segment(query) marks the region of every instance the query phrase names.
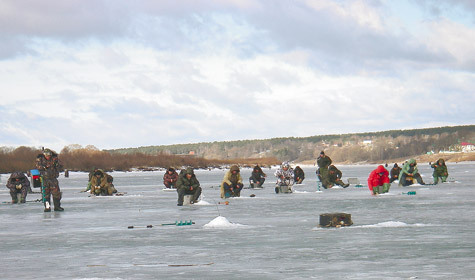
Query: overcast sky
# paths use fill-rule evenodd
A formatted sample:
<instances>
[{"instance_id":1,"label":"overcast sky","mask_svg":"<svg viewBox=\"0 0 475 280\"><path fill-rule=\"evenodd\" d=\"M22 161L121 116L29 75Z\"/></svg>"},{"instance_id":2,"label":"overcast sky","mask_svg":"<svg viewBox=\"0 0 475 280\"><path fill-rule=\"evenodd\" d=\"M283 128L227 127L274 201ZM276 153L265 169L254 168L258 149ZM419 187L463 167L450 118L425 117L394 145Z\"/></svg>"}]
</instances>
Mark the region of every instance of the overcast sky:
<instances>
[{"instance_id":1,"label":"overcast sky","mask_svg":"<svg viewBox=\"0 0 475 280\"><path fill-rule=\"evenodd\" d=\"M91 145L104 149L188 143L364 132L475 124L475 1L471 0L236 0L194 1L45 0L39 1L1 0L0 8L0 146L17 147L21 145L52 148L58 151L70 144Z\"/></svg>"}]
</instances>

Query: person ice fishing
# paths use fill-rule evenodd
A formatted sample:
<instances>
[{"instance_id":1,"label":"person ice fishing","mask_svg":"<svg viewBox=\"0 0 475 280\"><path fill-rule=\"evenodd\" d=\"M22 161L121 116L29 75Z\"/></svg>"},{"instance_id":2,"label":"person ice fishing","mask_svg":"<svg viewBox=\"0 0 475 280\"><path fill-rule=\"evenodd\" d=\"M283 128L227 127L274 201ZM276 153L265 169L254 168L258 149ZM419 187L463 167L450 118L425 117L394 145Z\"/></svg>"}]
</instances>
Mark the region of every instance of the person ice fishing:
<instances>
[{"instance_id":1,"label":"person ice fishing","mask_svg":"<svg viewBox=\"0 0 475 280\"><path fill-rule=\"evenodd\" d=\"M293 186L294 182L294 172L289 163L287 162L283 162L280 167L280 168L276 170L275 175L277 177L276 188L276 193L280 192L278 191L279 187L289 187Z\"/></svg>"},{"instance_id":2,"label":"person ice fishing","mask_svg":"<svg viewBox=\"0 0 475 280\"><path fill-rule=\"evenodd\" d=\"M420 185L425 185L420 174L419 174L417 166L417 163L415 159L411 159L405 164L404 164L399 175L399 186L408 186L414 184L414 178Z\"/></svg>"},{"instance_id":3,"label":"person ice fishing","mask_svg":"<svg viewBox=\"0 0 475 280\"><path fill-rule=\"evenodd\" d=\"M163 184L164 184L166 188L170 189L172 188L176 188L176 183L178 179L178 174L175 170L174 168L170 167L165 173L163 177Z\"/></svg>"},{"instance_id":4,"label":"person ice fishing","mask_svg":"<svg viewBox=\"0 0 475 280\"><path fill-rule=\"evenodd\" d=\"M305 174L303 170L300 166L296 166L294 170L294 178L295 184L301 184L305 178Z\"/></svg>"},{"instance_id":5,"label":"person ice fishing","mask_svg":"<svg viewBox=\"0 0 475 280\"><path fill-rule=\"evenodd\" d=\"M448 176L448 172L446 164L444 159L440 158L435 163L431 164L431 166L434 170L433 172L433 176L434 184L438 184L439 180L439 178L441 179L442 183L446 182Z\"/></svg>"},{"instance_id":6,"label":"person ice fishing","mask_svg":"<svg viewBox=\"0 0 475 280\"><path fill-rule=\"evenodd\" d=\"M59 172L62 167L59 160L57 153L49 149L45 149L43 152L36 157L36 167L39 171L43 180L44 197L45 207L44 212L51 212L50 203L50 196L53 196L54 211L64 211L60 203L62 196L57 178L59 177Z\"/></svg>"},{"instance_id":7,"label":"person ice fishing","mask_svg":"<svg viewBox=\"0 0 475 280\"><path fill-rule=\"evenodd\" d=\"M10 190L10 194L12 199L12 204L18 203L25 203L29 187L30 187L30 182L23 172L13 172L7 181L6 187ZM20 193L20 199L17 198Z\"/></svg>"},{"instance_id":8,"label":"person ice fishing","mask_svg":"<svg viewBox=\"0 0 475 280\"><path fill-rule=\"evenodd\" d=\"M259 165L256 165L253 169L253 170L250 177L249 176L249 180L251 188L262 188L262 186L265 181L265 179L267 175L264 173Z\"/></svg>"},{"instance_id":9,"label":"person ice fishing","mask_svg":"<svg viewBox=\"0 0 475 280\"><path fill-rule=\"evenodd\" d=\"M176 185L178 196L178 201L177 206L183 206L184 198L185 194L189 194L193 196L190 202L192 204L197 203L202 191L200 184L195 175L192 167L188 167L185 171L183 169L178 178Z\"/></svg>"},{"instance_id":10,"label":"person ice fishing","mask_svg":"<svg viewBox=\"0 0 475 280\"><path fill-rule=\"evenodd\" d=\"M243 187L242 178L240 174L240 170L238 166L236 165L232 165L229 170L225 173L223 180L221 184L221 198L236 197L240 197L240 193Z\"/></svg>"},{"instance_id":11,"label":"person ice fishing","mask_svg":"<svg viewBox=\"0 0 475 280\"><path fill-rule=\"evenodd\" d=\"M317 160L318 169L316 170L317 176L322 184L322 186L327 186L331 184L328 174L328 168L331 164L332 162L331 158L326 155L325 155L324 151L321 151L319 156Z\"/></svg>"},{"instance_id":12,"label":"person ice fishing","mask_svg":"<svg viewBox=\"0 0 475 280\"><path fill-rule=\"evenodd\" d=\"M91 179L90 183L91 187L90 192L93 195L111 195L115 192L116 192L115 188L112 184L111 182L112 176L109 175L100 169L97 169Z\"/></svg>"},{"instance_id":13,"label":"person ice fishing","mask_svg":"<svg viewBox=\"0 0 475 280\"><path fill-rule=\"evenodd\" d=\"M400 168L396 162L393 167L390 171L390 183L395 182L393 181L398 180L401 169L401 166Z\"/></svg>"},{"instance_id":14,"label":"person ice fishing","mask_svg":"<svg viewBox=\"0 0 475 280\"><path fill-rule=\"evenodd\" d=\"M325 189L333 187L334 185L338 185L343 187L344 188L348 187L349 185L350 184L346 184L341 180L342 176L342 173L336 166L332 165L330 165L328 169L328 180L330 184L328 185L326 185L322 183L322 185Z\"/></svg>"},{"instance_id":15,"label":"person ice fishing","mask_svg":"<svg viewBox=\"0 0 475 280\"><path fill-rule=\"evenodd\" d=\"M368 179L367 178L368 186L369 190L370 190L372 195L383 194L381 193L386 193L389 191L390 187L389 173L383 165L379 165L377 168L370 173Z\"/></svg>"}]
</instances>

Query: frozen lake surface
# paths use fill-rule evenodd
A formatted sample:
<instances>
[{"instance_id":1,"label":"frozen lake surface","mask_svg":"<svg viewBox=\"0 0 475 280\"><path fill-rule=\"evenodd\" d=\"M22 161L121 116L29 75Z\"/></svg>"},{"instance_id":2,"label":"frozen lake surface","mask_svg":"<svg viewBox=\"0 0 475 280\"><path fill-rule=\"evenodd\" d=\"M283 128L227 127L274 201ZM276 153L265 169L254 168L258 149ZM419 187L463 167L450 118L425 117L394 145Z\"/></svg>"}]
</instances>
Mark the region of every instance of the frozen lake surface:
<instances>
[{"instance_id":1,"label":"frozen lake surface","mask_svg":"<svg viewBox=\"0 0 475 280\"><path fill-rule=\"evenodd\" d=\"M177 193L162 191L162 177L164 172L113 172L114 183L119 192L128 192L125 196L103 197L91 197L79 191L86 189L88 175L84 173L70 173L70 178L59 177L65 212L43 213L43 205L37 202L15 205L2 203L0 213L0 279L475 279L475 163L448 164L450 182L433 186L399 187L393 182L389 194L376 197L371 196L366 186L367 176L377 165L339 166L344 178L357 177L365 187L357 188L353 186L316 192L315 167L304 167L306 178L303 185L294 187L297 192L292 194L274 194L274 169L264 169L268 176L262 190L243 189L241 198L228 199L229 205L219 204L219 185L226 170L199 170L195 172L203 188L203 201L197 205L177 207ZM318 228L319 214L342 212L352 214L353 226L338 228ZM426 183L432 183L432 170L427 163L419 163L419 169ZM0 202L11 201L5 185L8 176L4 173L1 177ZM191 220L196 224L185 226L161 226L161 224ZM247 187L251 169L245 169L241 171ZM27 200L39 199L41 194L29 194ZM417 195L403 195L408 191L416 191Z\"/></svg>"}]
</instances>

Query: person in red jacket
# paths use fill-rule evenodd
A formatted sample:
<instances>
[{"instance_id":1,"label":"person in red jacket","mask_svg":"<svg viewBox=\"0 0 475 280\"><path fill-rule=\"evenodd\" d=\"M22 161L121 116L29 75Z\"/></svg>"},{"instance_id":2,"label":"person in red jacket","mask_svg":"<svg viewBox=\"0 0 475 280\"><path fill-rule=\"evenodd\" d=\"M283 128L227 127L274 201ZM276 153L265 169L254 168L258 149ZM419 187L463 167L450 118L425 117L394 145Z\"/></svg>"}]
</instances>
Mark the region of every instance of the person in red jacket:
<instances>
[{"instance_id":1,"label":"person in red jacket","mask_svg":"<svg viewBox=\"0 0 475 280\"><path fill-rule=\"evenodd\" d=\"M369 176L367 181L368 183L368 187L372 194L373 195L375 195L385 193L389 191L390 185L390 181L388 176L389 172L385 169L383 165L379 165L376 169L371 172Z\"/></svg>"}]
</instances>

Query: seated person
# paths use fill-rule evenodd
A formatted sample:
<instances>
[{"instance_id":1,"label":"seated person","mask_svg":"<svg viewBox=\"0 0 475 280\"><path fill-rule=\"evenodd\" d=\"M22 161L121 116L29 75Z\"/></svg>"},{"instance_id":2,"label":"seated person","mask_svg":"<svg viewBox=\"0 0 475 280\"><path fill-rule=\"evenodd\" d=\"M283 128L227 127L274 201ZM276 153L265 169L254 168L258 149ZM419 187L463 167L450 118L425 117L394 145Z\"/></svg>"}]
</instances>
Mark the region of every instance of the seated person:
<instances>
[{"instance_id":1,"label":"seated person","mask_svg":"<svg viewBox=\"0 0 475 280\"><path fill-rule=\"evenodd\" d=\"M434 184L438 184L439 180L439 178L441 179L442 183L446 182L448 176L448 172L447 167L445 163L444 159L440 158L438 161L433 164L431 164L431 167L434 168L433 176L434 182Z\"/></svg>"},{"instance_id":2,"label":"seated person","mask_svg":"<svg viewBox=\"0 0 475 280\"><path fill-rule=\"evenodd\" d=\"M292 186L294 183L294 172L293 170L288 162L283 162L280 167L280 168L276 170L275 175L277 178L277 183L276 181L277 186Z\"/></svg>"},{"instance_id":3,"label":"seated person","mask_svg":"<svg viewBox=\"0 0 475 280\"><path fill-rule=\"evenodd\" d=\"M9 178L7 182L6 187L10 190L10 194L12 199L12 203L14 204L19 202L20 203L25 203L27 195L28 190L30 186L30 182L23 172L13 172ZM20 198L18 201L18 194L20 194Z\"/></svg>"},{"instance_id":4,"label":"seated person","mask_svg":"<svg viewBox=\"0 0 475 280\"><path fill-rule=\"evenodd\" d=\"M185 170L181 171L176 184L178 196L178 201L177 206L183 206L184 198L185 194L188 195L193 195L193 196L190 202L192 204L197 203L202 191L200 184L196 177L194 173L193 168L189 167Z\"/></svg>"},{"instance_id":5,"label":"seated person","mask_svg":"<svg viewBox=\"0 0 475 280\"><path fill-rule=\"evenodd\" d=\"M398 180L401 169L396 162L390 172L390 183L391 183L396 180Z\"/></svg>"},{"instance_id":6,"label":"seated person","mask_svg":"<svg viewBox=\"0 0 475 280\"><path fill-rule=\"evenodd\" d=\"M226 173L221 184L221 198L236 197L240 197L240 193L243 187L242 178L240 174L240 170L238 166L236 165L232 165L228 171Z\"/></svg>"},{"instance_id":7,"label":"seated person","mask_svg":"<svg viewBox=\"0 0 475 280\"><path fill-rule=\"evenodd\" d=\"M170 189L172 188L176 188L176 183L178 179L178 174L175 170L175 169L170 167L165 173L163 177L163 182L165 186L165 187Z\"/></svg>"},{"instance_id":8,"label":"seated person","mask_svg":"<svg viewBox=\"0 0 475 280\"><path fill-rule=\"evenodd\" d=\"M258 165L256 165L253 169L253 170L250 177L249 176L249 180L251 188L262 188L262 186L265 181L266 175Z\"/></svg>"},{"instance_id":9,"label":"seated person","mask_svg":"<svg viewBox=\"0 0 475 280\"><path fill-rule=\"evenodd\" d=\"M375 195L385 193L389 191L390 185L390 181L388 176L389 174L385 167L381 165L379 165L376 169L371 172L369 176L367 181L368 183L368 187L371 192L372 195Z\"/></svg>"},{"instance_id":10,"label":"seated person","mask_svg":"<svg viewBox=\"0 0 475 280\"><path fill-rule=\"evenodd\" d=\"M111 190L112 188L112 193L117 193L117 191L113 183L113 177L110 175L106 173L107 181L110 185Z\"/></svg>"},{"instance_id":11,"label":"seated person","mask_svg":"<svg viewBox=\"0 0 475 280\"><path fill-rule=\"evenodd\" d=\"M325 189L328 188L332 188L334 184L335 185L339 185L345 188L349 186L349 184L345 184L341 179L342 175L342 173L336 166L332 165L330 165L328 169L328 178L329 184L327 185L323 184L323 182L322 181L322 185Z\"/></svg>"},{"instance_id":12,"label":"seated person","mask_svg":"<svg viewBox=\"0 0 475 280\"><path fill-rule=\"evenodd\" d=\"M399 175L399 186L408 186L414 184L414 178L420 185L425 185L420 174L419 173L417 168L417 164L415 159L411 159L405 164L404 164Z\"/></svg>"},{"instance_id":13,"label":"seated person","mask_svg":"<svg viewBox=\"0 0 475 280\"><path fill-rule=\"evenodd\" d=\"M296 166L296 168L294 170L294 180L296 184L301 184L305 178L305 175L303 170L298 166Z\"/></svg>"},{"instance_id":14,"label":"seated person","mask_svg":"<svg viewBox=\"0 0 475 280\"><path fill-rule=\"evenodd\" d=\"M112 195L114 192L115 188L112 187L110 182L108 182L108 177L106 173L99 169L94 172L94 174L91 179L90 184L91 186L90 193L94 195Z\"/></svg>"}]
</instances>

